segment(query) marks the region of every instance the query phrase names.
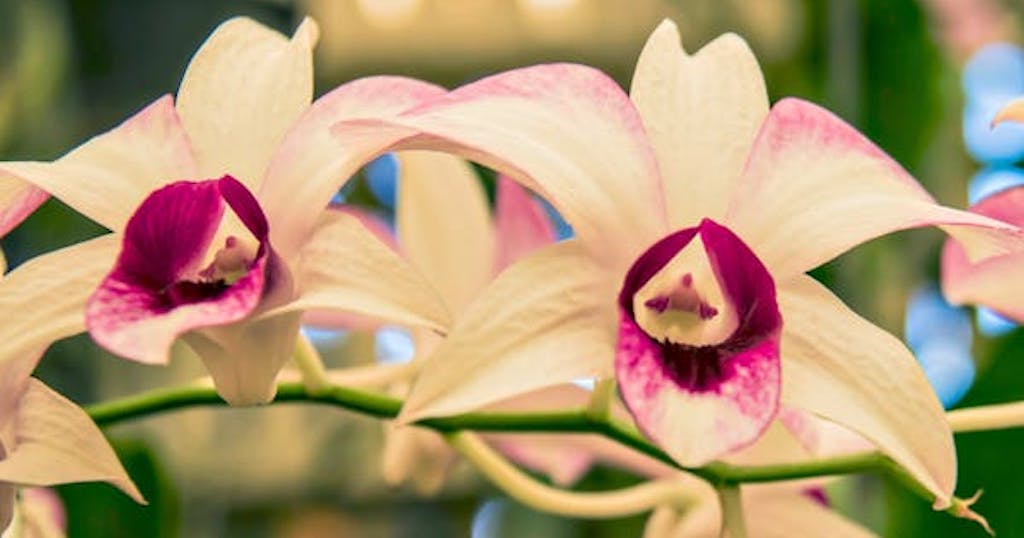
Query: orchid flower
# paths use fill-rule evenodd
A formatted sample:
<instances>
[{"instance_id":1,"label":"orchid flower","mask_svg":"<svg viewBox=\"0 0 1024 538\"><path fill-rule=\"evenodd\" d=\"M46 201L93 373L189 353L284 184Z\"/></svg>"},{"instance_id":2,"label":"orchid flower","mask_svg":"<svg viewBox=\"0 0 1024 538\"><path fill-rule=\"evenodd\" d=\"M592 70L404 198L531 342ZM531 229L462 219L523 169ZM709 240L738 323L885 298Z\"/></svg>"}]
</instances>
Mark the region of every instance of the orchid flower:
<instances>
[{"instance_id":1,"label":"orchid flower","mask_svg":"<svg viewBox=\"0 0 1024 538\"><path fill-rule=\"evenodd\" d=\"M1021 242L1013 226L938 205L907 172L857 131L827 111L799 99L784 99L770 109L757 61L742 38L726 34L692 56L681 49L675 24L666 21L653 33L641 55L633 81L632 101L605 75L583 66L556 64L514 70L477 81L389 119L341 121L333 130L343 148L363 143L364 159L389 150L422 148L458 153L507 174L549 200L574 228L577 238L544 249L504 271L458 320L418 378L401 413L404 421L462 412L522 392L583 377L614 377L640 429L683 466L701 465L755 442L784 405L835 421L868 439L916 477L936 498L936 507L948 506L957 474L952 438L939 403L910 352L899 340L860 317L805 272L865 241L896 230L937 224L963 242L975 258L1010 249Z\"/></svg>"},{"instance_id":2,"label":"orchid flower","mask_svg":"<svg viewBox=\"0 0 1024 538\"><path fill-rule=\"evenodd\" d=\"M41 332L39 328L45 321L69 334L68 327L81 324L81 311L66 308L58 301L42 301L25 310L22 295L34 295L54 299L62 287L61 278L83 285L81 269L52 264L50 259L37 258L20 266L0 279L0 316L6 321L0 328L0 336L6 344L0 358L0 530L7 528L14 516L17 488L91 481L106 481L119 488L139 503L144 503L143 497L126 473L102 433L82 409L30 375L37 365L45 346L39 346L22 335ZM79 252L95 248L96 240L64 249Z\"/></svg>"},{"instance_id":3,"label":"orchid flower","mask_svg":"<svg viewBox=\"0 0 1024 538\"><path fill-rule=\"evenodd\" d=\"M303 310L343 310L414 325L440 329L448 324L448 313L434 291L408 264L383 245L354 218L339 212L323 212L327 200L310 206L289 194L314 177L322 188L337 189L354 171L327 131L331 124L354 114L387 116L443 92L440 88L410 80L385 77L371 78L339 88L312 103L312 48L317 38L317 24L306 18L290 40L250 19L236 18L221 24L195 54L185 73L176 100L165 95L111 131L90 140L55 162L0 162L0 233L5 232L50 194L113 231L117 239L102 241L100 247L58 255L66 266L87 267L105 277L89 291L66 286L50 299L85 308L88 330L98 343L119 356L149 364L166 364L171 344L181 337L202 358L223 398L233 404L262 403L274 398L274 378L291 355ZM45 325L31 337L43 343L59 328ZM33 294L25 293L25 305L35 305Z\"/></svg>"}]
</instances>

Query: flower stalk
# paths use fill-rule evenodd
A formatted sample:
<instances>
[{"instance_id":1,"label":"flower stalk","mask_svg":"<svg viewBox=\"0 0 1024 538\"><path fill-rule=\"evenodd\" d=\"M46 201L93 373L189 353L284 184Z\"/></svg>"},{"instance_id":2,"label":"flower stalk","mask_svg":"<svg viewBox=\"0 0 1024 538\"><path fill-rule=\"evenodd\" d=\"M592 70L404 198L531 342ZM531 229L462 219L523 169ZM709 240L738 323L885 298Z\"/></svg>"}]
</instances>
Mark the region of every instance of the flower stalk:
<instances>
[{"instance_id":1,"label":"flower stalk","mask_svg":"<svg viewBox=\"0 0 1024 538\"><path fill-rule=\"evenodd\" d=\"M1024 426L1024 402L1014 402L1012 403L1000 404L958 409L950 412L946 415L954 432L960 433L1006 429Z\"/></svg>"},{"instance_id":2,"label":"flower stalk","mask_svg":"<svg viewBox=\"0 0 1024 538\"><path fill-rule=\"evenodd\" d=\"M446 434L447 441L485 476L511 497L524 504L539 510L571 517L602 519L622 517L647 512L659 506L668 505L683 509L691 500L678 481L669 479L652 481L614 491L596 492L572 492L549 486L536 480L513 465L473 433L462 431Z\"/></svg>"},{"instance_id":3,"label":"flower stalk","mask_svg":"<svg viewBox=\"0 0 1024 538\"><path fill-rule=\"evenodd\" d=\"M741 491L739 484L728 483L717 486L716 488L721 508L722 521L721 528L721 538L747 538L746 524L743 514Z\"/></svg>"}]
</instances>

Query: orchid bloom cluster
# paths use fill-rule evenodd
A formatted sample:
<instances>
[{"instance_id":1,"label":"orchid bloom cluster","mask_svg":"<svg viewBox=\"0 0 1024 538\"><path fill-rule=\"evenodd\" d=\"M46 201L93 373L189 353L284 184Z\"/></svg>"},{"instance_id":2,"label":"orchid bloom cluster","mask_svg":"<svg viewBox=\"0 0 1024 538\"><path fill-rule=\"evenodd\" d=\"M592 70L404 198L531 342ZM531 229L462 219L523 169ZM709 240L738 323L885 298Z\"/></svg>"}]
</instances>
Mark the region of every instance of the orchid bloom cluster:
<instances>
[{"instance_id":1,"label":"orchid bloom cluster","mask_svg":"<svg viewBox=\"0 0 1024 538\"><path fill-rule=\"evenodd\" d=\"M770 105L759 65L743 38L725 34L691 55L682 49L675 24L666 20L653 32L639 57L629 93L594 68L572 64L537 65L492 75L454 90L403 77L375 76L347 83L313 100L312 56L318 26L307 18L290 38L243 17L220 25L194 56L175 95L160 97L120 124L51 162L0 162L0 234L7 233L51 196L110 230L106 235L39 256L7 272L0 281L0 493L0 528L30 511L30 487L103 480L144 501L97 427L83 410L30 375L48 345L82 331L115 356L147 364L166 364L177 346L188 346L203 362L218 395L230 405L268 404L284 386L289 400L329 401L372 386L380 389L361 410L390 418L385 473L391 481L420 480L427 492L443 484L446 467L459 452L508 493L531 505L585 518L651 511L645 536L866 536L870 532L830 510L822 488L828 481L799 466L869 451L939 509L985 522L955 495L957 466L950 421L911 352L896 338L855 313L807 272L866 241L894 231L935 225L947 233L943 286L950 301L983 304L1023 322L1020 255L1024 250L1024 190L1010 190L963 211L940 205L896 162L845 122L817 105L790 97ZM414 359L379 376L326 370L300 328L303 323L366 331L399 325L413 334ZM360 209L330 200L369 161L395 151L400 165L396 231ZM534 480L511 461L569 487L595 462L624 467L650 480L626 492L576 493ZM521 436L493 419L482 438L469 431L489 417L531 418L543 436ZM789 464L797 481L750 485L739 471L769 468ZM468 160L498 172L495 210ZM574 236L558 241L543 199L570 224ZM24 518L10 528L31 537L34 523ZM1024 118L1018 105L1000 117ZM593 379L592 391L572 383ZM297 369L301 385L286 381Z\"/></svg>"}]
</instances>

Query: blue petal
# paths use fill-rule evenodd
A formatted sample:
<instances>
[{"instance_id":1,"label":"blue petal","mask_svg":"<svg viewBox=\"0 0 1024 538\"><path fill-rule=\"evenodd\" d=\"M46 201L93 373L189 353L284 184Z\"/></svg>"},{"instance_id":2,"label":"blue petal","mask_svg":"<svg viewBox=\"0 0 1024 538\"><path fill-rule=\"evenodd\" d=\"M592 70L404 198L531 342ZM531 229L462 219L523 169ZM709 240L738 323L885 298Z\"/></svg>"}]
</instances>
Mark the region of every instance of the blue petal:
<instances>
[{"instance_id":1,"label":"blue petal","mask_svg":"<svg viewBox=\"0 0 1024 538\"><path fill-rule=\"evenodd\" d=\"M996 337L1004 335L1014 330L1018 325L1014 322L1007 319L993 310L983 307L979 307L976 312L976 320L979 332L990 337Z\"/></svg>"},{"instance_id":2,"label":"blue petal","mask_svg":"<svg viewBox=\"0 0 1024 538\"><path fill-rule=\"evenodd\" d=\"M363 168L368 187L373 195L380 203L389 208L393 208L395 204L399 167L399 162L393 154L385 154L369 163Z\"/></svg>"},{"instance_id":3,"label":"blue petal","mask_svg":"<svg viewBox=\"0 0 1024 538\"><path fill-rule=\"evenodd\" d=\"M411 334L405 329L393 326L386 326L379 329L375 334L375 341L376 357L379 363L407 363L413 359L415 352L415 346Z\"/></svg>"},{"instance_id":4,"label":"blue petal","mask_svg":"<svg viewBox=\"0 0 1024 538\"><path fill-rule=\"evenodd\" d=\"M957 404L969 390L975 378L975 365L969 351L957 345L951 345L940 339L936 339L917 350L917 356L928 379L939 398L945 408L949 408Z\"/></svg>"},{"instance_id":5,"label":"blue petal","mask_svg":"<svg viewBox=\"0 0 1024 538\"><path fill-rule=\"evenodd\" d=\"M491 499L485 502L479 507L473 517L470 534L471 538L496 538L502 535L502 520L506 511L507 501Z\"/></svg>"},{"instance_id":6,"label":"blue petal","mask_svg":"<svg viewBox=\"0 0 1024 538\"><path fill-rule=\"evenodd\" d=\"M1004 102L1008 99L1024 93L1024 49L1010 43L994 43L984 47L974 54L965 66L962 76L963 88L969 100L976 101L993 101Z\"/></svg>"},{"instance_id":7,"label":"blue petal","mask_svg":"<svg viewBox=\"0 0 1024 538\"><path fill-rule=\"evenodd\" d=\"M933 286L926 286L919 289L911 296L907 306L904 331L905 340L910 348L916 350L935 340L940 340L959 349L969 350L973 337L970 319L966 311L952 306L946 302L939 290Z\"/></svg>"},{"instance_id":8,"label":"blue petal","mask_svg":"<svg viewBox=\"0 0 1024 538\"><path fill-rule=\"evenodd\" d=\"M1024 125L1016 122L1004 122L992 129L991 122L997 112L1010 98L992 102L983 102L971 101L966 104L963 116L963 135L967 151L979 162L997 164L1009 164L1024 158Z\"/></svg>"},{"instance_id":9,"label":"blue petal","mask_svg":"<svg viewBox=\"0 0 1024 538\"><path fill-rule=\"evenodd\" d=\"M968 189L968 202L972 205L991 195L1011 187L1024 184L1024 170L1011 166L988 167L980 171L971 179Z\"/></svg>"}]
</instances>

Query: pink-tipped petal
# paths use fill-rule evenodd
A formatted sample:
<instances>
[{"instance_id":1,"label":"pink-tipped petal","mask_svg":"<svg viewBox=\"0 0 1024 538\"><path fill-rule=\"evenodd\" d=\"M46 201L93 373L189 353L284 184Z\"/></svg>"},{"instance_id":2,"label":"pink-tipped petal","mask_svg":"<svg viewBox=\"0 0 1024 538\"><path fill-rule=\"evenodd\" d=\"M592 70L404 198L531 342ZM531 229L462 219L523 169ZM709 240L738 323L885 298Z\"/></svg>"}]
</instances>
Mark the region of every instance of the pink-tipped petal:
<instances>
[{"instance_id":1,"label":"pink-tipped petal","mask_svg":"<svg viewBox=\"0 0 1024 538\"><path fill-rule=\"evenodd\" d=\"M114 231L120 231L138 204L154 189L169 182L194 176L195 165L188 139L181 125L170 96L165 95L115 128L88 141L55 162L14 162L0 163L0 202L13 195L18 202L7 212L0 212L0 235L18 222L46 198L40 193L25 190L25 185L30 184L53 195L84 215Z\"/></svg>"},{"instance_id":2,"label":"pink-tipped petal","mask_svg":"<svg viewBox=\"0 0 1024 538\"><path fill-rule=\"evenodd\" d=\"M825 109L797 99L784 99L774 106L759 133L741 180L737 184L726 222L750 245L778 279L805 272L870 239L896 230L933 225L940 226L966 244L972 257L984 257L1020 247L1024 240L1014 227L984 217L938 205L906 171L856 130Z\"/></svg>"},{"instance_id":3,"label":"pink-tipped petal","mask_svg":"<svg viewBox=\"0 0 1024 538\"><path fill-rule=\"evenodd\" d=\"M614 306L609 278L583 251L574 240L550 246L511 266L492 282L459 318L456 325L428 358L403 407L400 421L409 422L422 418L463 412L525 392L582 378L610 375L614 328Z\"/></svg>"},{"instance_id":4,"label":"pink-tipped petal","mask_svg":"<svg viewBox=\"0 0 1024 538\"><path fill-rule=\"evenodd\" d=\"M505 176L498 177L495 207L495 219L497 247L494 271L499 272L519 259L555 241L557 237L551 219L543 206L530 192L517 183Z\"/></svg>"},{"instance_id":5,"label":"pink-tipped petal","mask_svg":"<svg viewBox=\"0 0 1024 538\"><path fill-rule=\"evenodd\" d=\"M434 286L446 301L451 312L460 312L473 300L490 280L493 273L495 240L487 196L479 179L470 164L457 157L435 152L412 151L399 153L399 181L396 208L396 227L402 253Z\"/></svg>"},{"instance_id":6,"label":"pink-tipped petal","mask_svg":"<svg viewBox=\"0 0 1024 538\"><path fill-rule=\"evenodd\" d=\"M768 112L767 92L757 61L746 42L735 34L724 34L690 56L681 48L678 29L672 21L665 19L650 36L638 60L632 83L631 96L641 114L648 133L658 155L672 226L678 228L695 225L703 217L720 219L724 216L734 184L739 177L758 128Z\"/></svg>"},{"instance_id":7,"label":"pink-tipped petal","mask_svg":"<svg viewBox=\"0 0 1024 538\"><path fill-rule=\"evenodd\" d=\"M655 154L647 141L641 119L628 98L613 80L593 68L569 64L549 64L514 70L494 75L457 89L396 119L362 120L341 123L334 128L342 146L373 136L392 136L394 149L428 149L456 153L511 176L553 203L594 255L616 269L624 269L643 247L664 234L668 226Z\"/></svg>"},{"instance_id":8,"label":"pink-tipped petal","mask_svg":"<svg viewBox=\"0 0 1024 538\"><path fill-rule=\"evenodd\" d=\"M286 132L309 105L313 94L312 49L318 37L317 25L310 19L305 19L291 40L251 19L238 17L223 23L214 31L191 60L179 88L177 108L194 145L201 178L231 174L255 191L276 149Z\"/></svg>"},{"instance_id":9,"label":"pink-tipped petal","mask_svg":"<svg viewBox=\"0 0 1024 538\"><path fill-rule=\"evenodd\" d=\"M641 430L677 461L688 466L698 466L754 442L770 424L778 408L780 389L779 333L782 322L776 303L773 279L746 245L727 229L705 218L700 226L671 234L654 245L638 259L627 275L620 294L620 324L615 366L620 393ZM703 323L725 314L726 303L735 313L737 324L721 341L706 343L676 341L670 332L662 339L652 335L634 306L637 295L693 243L699 238L725 301L706 317L703 301L698 312L692 312L692 323ZM683 284L689 291L699 287L698 280L688 271L683 278ZM657 308L660 315L669 308L647 302L642 308ZM688 270L696 272L696 266L688 266Z\"/></svg>"},{"instance_id":10,"label":"pink-tipped petal","mask_svg":"<svg viewBox=\"0 0 1024 538\"><path fill-rule=\"evenodd\" d=\"M943 292L950 301L956 304L974 304L987 306L1019 322L1024 322L1024 260L1024 249L972 263L961 243L952 237L945 243L942 255L942 280ZM971 208L973 212L1019 226L1024 225L1024 186L1001 192L987 198Z\"/></svg>"},{"instance_id":11,"label":"pink-tipped petal","mask_svg":"<svg viewBox=\"0 0 1024 538\"><path fill-rule=\"evenodd\" d=\"M956 479L956 459L951 432L941 404L910 351L896 338L855 314L823 286L810 277L801 275L780 283L778 297L786 323L783 332L783 401L788 405L809 411L861 434L905 469L936 496L935 508L948 507Z\"/></svg>"},{"instance_id":12,"label":"pink-tipped petal","mask_svg":"<svg viewBox=\"0 0 1024 538\"><path fill-rule=\"evenodd\" d=\"M302 250L296 273L297 298L267 314L272 315L283 312L336 310L400 324L426 327L441 332L447 331L451 323L451 315L444 300L430 282L396 252L379 240L354 216L340 212L330 212L321 216L320 224Z\"/></svg>"},{"instance_id":13,"label":"pink-tipped petal","mask_svg":"<svg viewBox=\"0 0 1024 538\"><path fill-rule=\"evenodd\" d=\"M0 174L0 237L4 236L18 225L49 198L47 192L29 183L13 177L5 177Z\"/></svg>"},{"instance_id":14,"label":"pink-tipped petal","mask_svg":"<svg viewBox=\"0 0 1024 538\"><path fill-rule=\"evenodd\" d=\"M316 224L319 213L316 209L325 207L333 195L366 163L395 141L390 133L372 132L341 144L330 132L330 127L339 121L355 118L390 117L446 92L443 88L412 79L385 76L360 79L343 85L317 99L288 132L271 162L264 182L258 194L270 220L275 223L272 241L285 256L289 256L300 248Z\"/></svg>"},{"instance_id":15,"label":"pink-tipped petal","mask_svg":"<svg viewBox=\"0 0 1024 538\"><path fill-rule=\"evenodd\" d=\"M90 298L86 310L87 325L92 336L98 343L114 353L129 359L152 364L166 364L171 345L178 336L197 328L228 324L245 318L256 308L263 296L268 256L267 247L267 223L255 200L242 184L227 175L219 180L174 183L154 192L140 206L127 225L121 252L113 269ZM222 219L228 204L260 244L252 259L236 270L241 273L235 282L227 282L222 278L203 276L200 266Z\"/></svg>"},{"instance_id":16,"label":"pink-tipped petal","mask_svg":"<svg viewBox=\"0 0 1024 538\"><path fill-rule=\"evenodd\" d=\"M15 419L15 444L0 462L0 481L25 486L48 486L75 482L106 481L117 487L138 502L145 503L141 494L126 473L103 435L82 409L37 380L30 379L20 399Z\"/></svg>"},{"instance_id":17,"label":"pink-tipped petal","mask_svg":"<svg viewBox=\"0 0 1024 538\"><path fill-rule=\"evenodd\" d=\"M107 235L33 258L13 270L0 280L0 320L0 341L4 342L4 356L15 357L30 355L44 349L56 340L84 331L85 323L83 312L88 296L103 278L116 258L120 238L114 235Z\"/></svg>"}]
</instances>

